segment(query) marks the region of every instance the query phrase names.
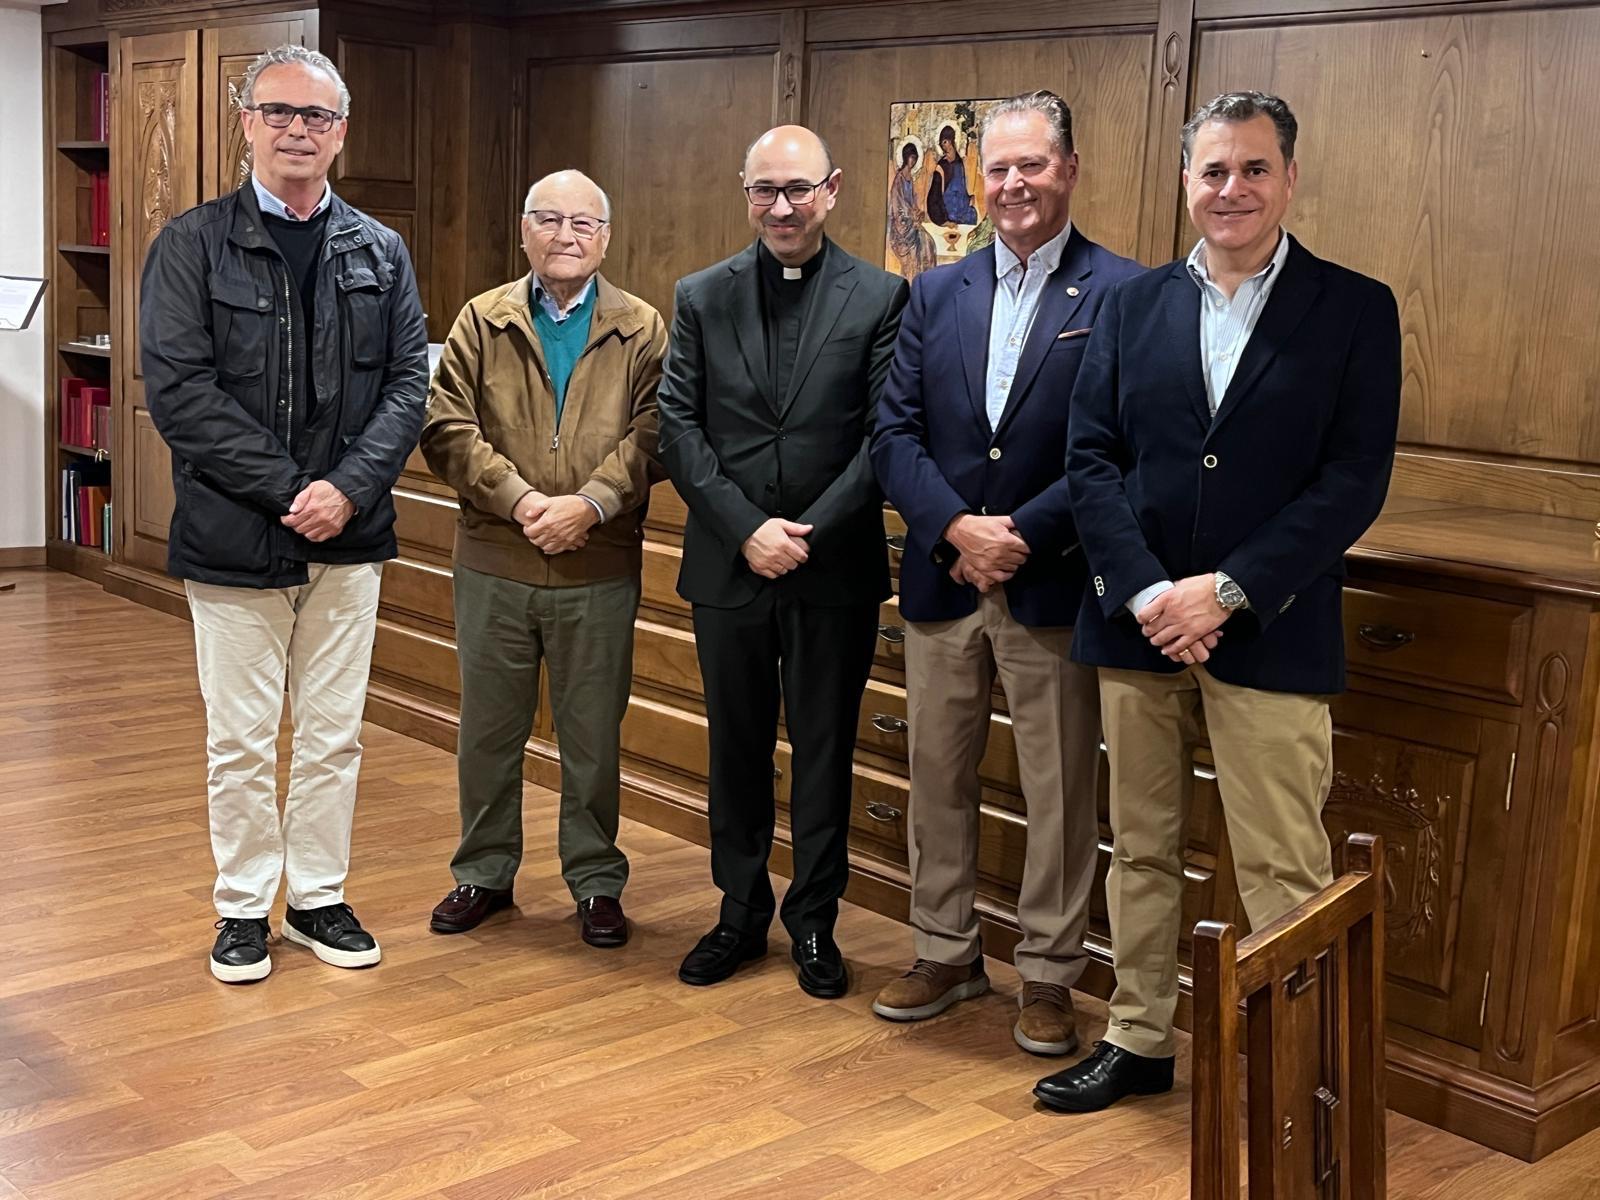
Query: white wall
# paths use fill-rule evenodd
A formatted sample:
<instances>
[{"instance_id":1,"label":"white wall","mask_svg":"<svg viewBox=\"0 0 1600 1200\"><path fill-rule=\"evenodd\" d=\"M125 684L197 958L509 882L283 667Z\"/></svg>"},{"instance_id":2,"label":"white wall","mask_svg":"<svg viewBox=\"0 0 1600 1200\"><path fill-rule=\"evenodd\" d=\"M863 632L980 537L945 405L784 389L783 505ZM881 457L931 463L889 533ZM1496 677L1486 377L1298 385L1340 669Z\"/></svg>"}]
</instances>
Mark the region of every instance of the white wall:
<instances>
[{"instance_id":1,"label":"white wall","mask_svg":"<svg viewBox=\"0 0 1600 1200\"><path fill-rule=\"evenodd\" d=\"M36 6L18 7L0 0L0 274L38 277L44 273L47 260L44 244L43 172L44 168L40 14ZM47 296L28 331L0 331L0 548L43 546L45 534L43 463L45 366L43 312Z\"/></svg>"}]
</instances>

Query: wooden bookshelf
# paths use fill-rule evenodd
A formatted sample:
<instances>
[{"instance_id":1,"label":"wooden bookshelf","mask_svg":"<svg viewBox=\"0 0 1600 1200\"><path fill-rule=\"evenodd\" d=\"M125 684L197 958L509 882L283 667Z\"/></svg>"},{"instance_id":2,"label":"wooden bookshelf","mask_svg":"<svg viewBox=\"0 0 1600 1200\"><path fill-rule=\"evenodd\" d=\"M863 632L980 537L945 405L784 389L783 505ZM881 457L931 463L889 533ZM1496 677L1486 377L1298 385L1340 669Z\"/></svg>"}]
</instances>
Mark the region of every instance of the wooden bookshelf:
<instances>
[{"instance_id":1,"label":"wooden bookshelf","mask_svg":"<svg viewBox=\"0 0 1600 1200\"><path fill-rule=\"evenodd\" d=\"M97 579L103 575L113 547L81 544L81 529L65 525L63 473L72 468L86 487L98 485L110 490L114 436L108 420L102 430L103 446L93 444L93 428L68 430L63 426L64 381L82 380L82 387L104 389L108 399L116 386L112 348L85 339L111 333L113 289L110 180L110 44L104 30L76 30L47 37L45 89L49 242L56 247L51 270L52 286L46 294L47 341L55 347L47 374L46 418L47 560L52 567ZM103 523L95 523L96 536L105 541Z\"/></svg>"}]
</instances>

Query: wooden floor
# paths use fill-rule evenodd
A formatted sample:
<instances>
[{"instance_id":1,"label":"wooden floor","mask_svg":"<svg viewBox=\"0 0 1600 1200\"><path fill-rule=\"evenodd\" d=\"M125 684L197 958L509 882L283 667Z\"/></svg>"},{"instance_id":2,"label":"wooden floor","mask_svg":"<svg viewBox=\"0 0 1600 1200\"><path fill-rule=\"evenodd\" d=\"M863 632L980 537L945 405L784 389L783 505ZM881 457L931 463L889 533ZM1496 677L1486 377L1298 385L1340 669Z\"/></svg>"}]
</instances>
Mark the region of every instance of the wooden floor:
<instances>
[{"instance_id":1,"label":"wooden floor","mask_svg":"<svg viewBox=\"0 0 1600 1200\"><path fill-rule=\"evenodd\" d=\"M214 983L204 963L213 933L203 780L203 725L188 626L63 575L37 570L0 572L19 586L0 601L0 1200L184 1200L288 1197L321 1200L488 1200L507 1197L909 1200L1183 1197L1186 1193L1187 1061L1172 1095L1077 1119L1037 1110L1028 1089L1047 1066L1011 1044L1016 974L991 960L996 992L930 1023L895 1027L870 1015L871 993L904 965L910 940L895 922L847 905L838 933L857 976L851 996L829 1004L802 995L781 952L723 986L693 990L675 981L676 961L715 917L706 851L644 827L624 824L634 874L625 899L636 933L624 950L583 947L555 859L552 796L530 787L519 908L462 937L429 934L426 913L447 888L456 828L453 759L446 753L369 725L348 898L385 949L374 971L342 972L275 941L273 976L249 988ZM1392 1115L1390 1196L1458 1200L1600 1196L1600 1134L1530 1166ZM1103 1028L1104 1006L1084 999L1093 1035Z\"/></svg>"}]
</instances>

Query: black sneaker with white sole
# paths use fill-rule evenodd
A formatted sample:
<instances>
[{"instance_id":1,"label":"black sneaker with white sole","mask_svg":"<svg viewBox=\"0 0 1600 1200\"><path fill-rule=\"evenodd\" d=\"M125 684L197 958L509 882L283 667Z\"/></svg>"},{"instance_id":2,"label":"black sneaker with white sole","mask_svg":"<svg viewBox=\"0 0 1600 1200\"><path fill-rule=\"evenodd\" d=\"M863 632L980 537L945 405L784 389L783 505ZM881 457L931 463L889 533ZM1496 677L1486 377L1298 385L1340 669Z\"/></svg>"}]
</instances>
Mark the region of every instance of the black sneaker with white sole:
<instances>
[{"instance_id":1,"label":"black sneaker with white sole","mask_svg":"<svg viewBox=\"0 0 1600 1200\"><path fill-rule=\"evenodd\" d=\"M244 983L258 981L270 973L272 966L267 944L269 925L266 919L224 918L214 923L219 932L210 955L210 969L215 978L226 983Z\"/></svg>"},{"instance_id":2,"label":"black sneaker with white sole","mask_svg":"<svg viewBox=\"0 0 1600 1200\"><path fill-rule=\"evenodd\" d=\"M381 951L374 937L364 930L348 904L338 903L309 910L298 910L291 906L287 908L281 932L286 940L311 949L319 959L331 965L347 968L356 968L374 965L380 961Z\"/></svg>"}]
</instances>

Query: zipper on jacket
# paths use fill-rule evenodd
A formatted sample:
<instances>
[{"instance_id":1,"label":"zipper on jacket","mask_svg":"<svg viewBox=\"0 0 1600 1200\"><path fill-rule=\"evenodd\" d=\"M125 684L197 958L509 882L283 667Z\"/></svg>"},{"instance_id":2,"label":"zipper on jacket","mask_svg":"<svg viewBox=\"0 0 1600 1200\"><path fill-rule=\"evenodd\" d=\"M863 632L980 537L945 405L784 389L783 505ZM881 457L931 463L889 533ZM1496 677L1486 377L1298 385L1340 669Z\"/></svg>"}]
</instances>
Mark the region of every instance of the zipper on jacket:
<instances>
[{"instance_id":1,"label":"zipper on jacket","mask_svg":"<svg viewBox=\"0 0 1600 1200\"><path fill-rule=\"evenodd\" d=\"M559 430L553 434L550 445L550 452L557 452L559 445L560 435Z\"/></svg>"},{"instance_id":2,"label":"zipper on jacket","mask_svg":"<svg viewBox=\"0 0 1600 1200\"><path fill-rule=\"evenodd\" d=\"M292 436L294 409L293 304L288 271L286 265L282 275L285 298L285 310L286 326L288 331L287 362L288 398L287 403L288 413L286 423L286 446L293 455Z\"/></svg>"}]
</instances>

